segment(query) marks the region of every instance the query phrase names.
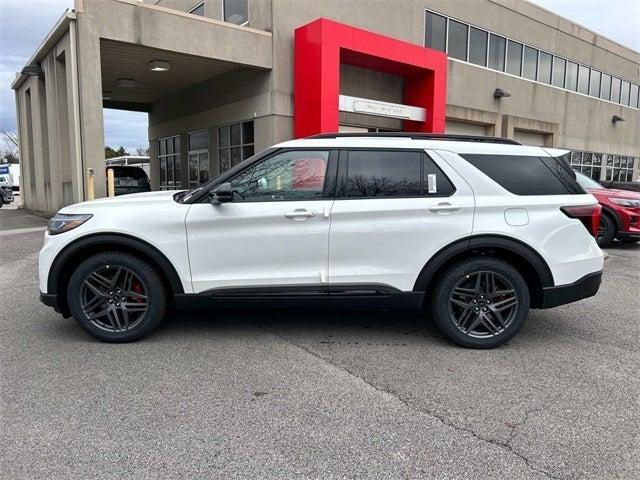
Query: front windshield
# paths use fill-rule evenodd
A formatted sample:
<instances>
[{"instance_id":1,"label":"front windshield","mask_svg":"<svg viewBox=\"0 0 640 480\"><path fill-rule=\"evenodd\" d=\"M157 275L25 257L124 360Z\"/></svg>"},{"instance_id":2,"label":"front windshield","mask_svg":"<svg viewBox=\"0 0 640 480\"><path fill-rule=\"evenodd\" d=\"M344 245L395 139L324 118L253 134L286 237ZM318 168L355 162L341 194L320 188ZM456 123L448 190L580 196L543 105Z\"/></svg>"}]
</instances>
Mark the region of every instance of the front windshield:
<instances>
[{"instance_id":1,"label":"front windshield","mask_svg":"<svg viewBox=\"0 0 640 480\"><path fill-rule=\"evenodd\" d=\"M576 172L576 180L583 188L588 189L602 189L604 188L601 184L587 176L577 171Z\"/></svg>"}]
</instances>

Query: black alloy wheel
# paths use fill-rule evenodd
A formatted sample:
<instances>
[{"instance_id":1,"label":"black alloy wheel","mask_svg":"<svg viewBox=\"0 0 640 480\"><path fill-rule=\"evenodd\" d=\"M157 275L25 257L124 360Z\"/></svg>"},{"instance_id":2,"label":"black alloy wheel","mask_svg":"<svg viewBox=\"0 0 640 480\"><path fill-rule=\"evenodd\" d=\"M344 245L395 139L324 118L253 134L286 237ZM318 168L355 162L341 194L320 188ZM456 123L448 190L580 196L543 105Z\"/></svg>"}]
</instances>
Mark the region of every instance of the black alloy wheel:
<instances>
[{"instance_id":1,"label":"black alloy wheel","mask_svg":"<svg viewBox=\"0 0 640 480\"><path fill-rule=\"evenodd\" d=\"M79 302L83 313L94 327L113 333L125 332L136 327L148 312L148 300L147 287L137 275L129 269L121 266L112 266L107 264L96 268L87 275L81 285L79 292Z\"/></svg>"},{"instance_id":2,"label":"black alloy wheel","mask_svg":"<svg viewBox=\"0 0 640 480\"><path fill-rule=\"evenodd\" d=\"M469 258L453 264L444 270L435 280L435 287L430 297L430 309L432 317L438 327L446 337L465 347L476 348L491 348L502 344L513 338L522 327L527 317L530 304L530 297L528 285L516 268L501 259L487 256Z\"/></svg>"},{"instance_id":3,"label":"black alloy wheel","mask_svg":"<svg viewBox=\"0 0 640 480\"><path fill-rule=\"evenodd\" d=\"M455 324L459 330L470 337L479 338L493 337L507 330L512 323L518 312L518 299L515 288L511 282L501 274L490 271L479 271L464 276L452 290L449 300L449 312Z\"/></svg>"},{"instance_id":4,"label":"black alloy wheel","mask_svg":"<svg viewBox=\"0 0 640 480\"><path fill-rule=\"evenodd\" d=\"M162 320L165 314L167 305L167 295L161 278L157 271L145 261L132 254L120 252L108 252L89 257L80 264L72 274L67 291L67 300L71 314L83 329L97 339L108 342L126 342L138 339L154 330Z\"/></svg>"}]
</instances>

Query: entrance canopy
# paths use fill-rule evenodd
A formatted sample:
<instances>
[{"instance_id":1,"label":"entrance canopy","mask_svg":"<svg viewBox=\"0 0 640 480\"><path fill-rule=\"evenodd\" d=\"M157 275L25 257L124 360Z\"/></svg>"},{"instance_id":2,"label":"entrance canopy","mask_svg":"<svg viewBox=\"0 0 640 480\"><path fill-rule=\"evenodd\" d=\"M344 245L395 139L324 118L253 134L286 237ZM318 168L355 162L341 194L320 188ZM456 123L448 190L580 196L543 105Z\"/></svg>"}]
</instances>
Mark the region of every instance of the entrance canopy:
<instances>
[{"instance_id":1,"label":"entrance canopy","mask_svg":"<svg viewBox=\"0 0 640 480\"><path fill-rule=\"evenodd\" d=\"M403 41L326 19L320 18L295 30L294 101L294 133L297 138L319 133L338 131L340 100L340 64L344 63L403 76L405 80L404 101L406 105L425 109L419 120L409 119L404 122L404 130L443 133L445 129L447 58L446 54ZM372 110L378 109L382 112L382 107L372 106Z\"/></svg>"}]
</instances>

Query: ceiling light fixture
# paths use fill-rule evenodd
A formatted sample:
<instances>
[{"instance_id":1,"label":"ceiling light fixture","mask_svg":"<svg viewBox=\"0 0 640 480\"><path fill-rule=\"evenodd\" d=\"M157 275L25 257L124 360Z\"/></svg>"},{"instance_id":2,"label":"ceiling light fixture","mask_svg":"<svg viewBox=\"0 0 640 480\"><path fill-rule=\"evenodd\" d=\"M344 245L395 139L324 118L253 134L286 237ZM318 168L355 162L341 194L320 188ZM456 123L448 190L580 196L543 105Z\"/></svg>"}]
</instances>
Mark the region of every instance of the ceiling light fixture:
<instances>
[{"instance_id":1,"label":"ceiling light fixture","mask_svg":"<svg viewBox=\"0 0 640 480\"><path fill-rule=\"evenodd\" d=\"M152 60L150 63L150 70L153 71L158 72L169 71L170 69L170 62L161 60Z\"/></svg>"},{"instance_id":2,"label":"ceiling light fixture","mask_svg":"<svg viewBox=\"0 0 640 480\"><path fill-rule=\"evenodd\" d=\"M128 88L133 88L137 85L134 79L121 78L117 80L117 84L119 87Z\"/></svg>"}]
</instances>

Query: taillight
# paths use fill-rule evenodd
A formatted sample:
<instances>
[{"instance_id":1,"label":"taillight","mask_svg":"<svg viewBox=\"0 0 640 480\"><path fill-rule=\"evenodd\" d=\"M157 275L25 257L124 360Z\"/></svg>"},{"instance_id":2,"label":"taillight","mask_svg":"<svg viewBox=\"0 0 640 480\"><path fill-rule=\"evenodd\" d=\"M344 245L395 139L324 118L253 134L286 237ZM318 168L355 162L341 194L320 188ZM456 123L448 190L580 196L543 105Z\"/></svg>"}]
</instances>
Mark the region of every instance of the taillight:
<instances>
[{"instance_id":1,"label":"taillight","mask_svg":"<svg viewBox=\"0 0 640 480\"><path fill-rule=\"evenodd\" d=\"M573 206L561 207L561 211L571 218L574 218L580 220L591 234L595 237L597 236L598 226L600 222L601 213L602 209L601 205L597 204L596 205L580 206Z\"/></svg>"}]
</instances>

